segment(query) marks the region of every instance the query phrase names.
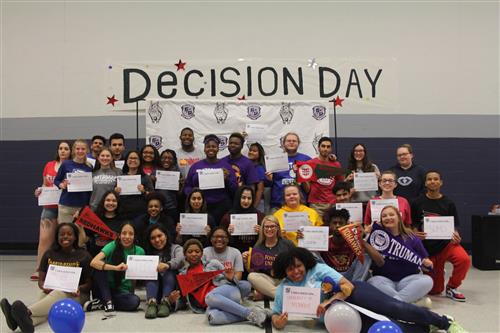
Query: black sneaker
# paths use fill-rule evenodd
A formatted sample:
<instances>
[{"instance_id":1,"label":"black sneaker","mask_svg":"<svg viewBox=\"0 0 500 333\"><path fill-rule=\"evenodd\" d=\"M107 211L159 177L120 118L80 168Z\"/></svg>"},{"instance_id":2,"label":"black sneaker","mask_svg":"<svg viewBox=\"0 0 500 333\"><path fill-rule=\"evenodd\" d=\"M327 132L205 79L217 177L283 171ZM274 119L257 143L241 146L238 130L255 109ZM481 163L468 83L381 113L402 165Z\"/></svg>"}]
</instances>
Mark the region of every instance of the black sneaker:
<instances>
[{"instance_id":1,"label":"black sneaker","mask_svg":"<svg viewBox=\"0 0 500 333\"><path fill-rule=\"evenodd\" d=\"M93 299L93 300L85 302L83 306L83 310L86 312L89 312L98 310L102 310L104 309L104 305L100 299Z\"/></svg>"},{"instance_id":2,"label":"black sneaker","mask_svg":"<svg viewBox=\"0 0 500 333\"><path fill-rule=\"evenodd\" d=\"M116 315L116 314L113 303L110 301L108 301L104 306L104 315L107 317L111 317Z\"/></svg>"},{"instance_id":3,"label":"black sneaker","mask_svg":"<svg viewBox=\"0 0 500 333\"><path fill-rule=\"evenodd\" d=\"M18 327L17 323L13 317L11 311L11 306L8 301L8 300L4 298L0 302L0 306L3 313L6 319L7 325L8 326L10 330L15 331Z\"/></svg>"},{"instance_id":4,"label":"black sneaker","mask_svg":"<svg viewBox=\"0 0 500 333\"><path fill-rule=\"evenodd\" d=\"M29 311L25 304L20 301L16 301L12 304L11 311L12 316L17 323L22 333L34 333L34 327L33 322L30 316Z\"/></svg>"}]
</instances>

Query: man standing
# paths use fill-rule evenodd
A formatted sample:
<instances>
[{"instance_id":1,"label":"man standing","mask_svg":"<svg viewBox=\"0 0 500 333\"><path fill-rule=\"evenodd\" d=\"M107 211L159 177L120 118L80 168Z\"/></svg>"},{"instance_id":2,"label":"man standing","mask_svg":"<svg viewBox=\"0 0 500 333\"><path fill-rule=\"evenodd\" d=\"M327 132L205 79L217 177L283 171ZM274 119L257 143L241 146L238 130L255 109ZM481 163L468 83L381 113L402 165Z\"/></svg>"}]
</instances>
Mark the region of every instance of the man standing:
<instances>
[{"instance_id":1,"label":"man standing","mask_svg":"<svg viewBox=\"0 0 500 333\"><path fill-rule=\"evenodd\" d=\"M87 158L91 158L95 160L97 159L98 155L103 147L104 147L106 143L106 139L103 136L99 135L94 135L91 140L90 151L87 155Z\"/></svg>"},{"instance_id":2,"label":"man standing","mask_svg":"<svg viewBox=\"0 0 500 333\"><path fill-rule=\"evenodd\" d=\"M125 150L124 136L120 133L115 133L110 136L109 141L110 149L113 155L113 159L115 162L115 166L120 169L122 169L124 164L125 163L123 154Z\"/></svg>"},{"instance_id":3,"label":"man standing","mask_svg":"<svg viewBox=\"0 0 500 333\"><path fill-rule=\"evenodd\" d=\"M203 151L194 146L194 133L192 129L188 127L182 129L179 137L181 145L180 149L176 150L176 153L178 161L178 165L181 173L184 178L186 177L188 173L191 166L195 163L203 159L204 155Z\"/></svg>"},{"instance_id":4,"label":"man standing","mask_svg":"<svg viewBox=\"0 0 500 333\"><path fill-rule=\"evenodd\" d=\"M424 178L425 172L423 168L413 163L413 150L410 144L403 144L397 148L397 156L398 164L390 168L390 170L394 171L396 175L396 180L398 184L393 194L406 198L410 203L419 196L424 193Z\"/></svg>"},{"instance_id":5,"label":"man standing","mask_svg":"<svg viewBox=\"0 0 500 333\"><path fill-rule=\"evenodd\" d=\"M256 170L253 164L247 157L242 155L241 153L245 140L242 134L238 133L232 133L229 138L228 144L228 148L230 155L226 156L222 160L230 164L235 172L238 184L239 187L245 185L255 187L259 180Z\"/></svg>"}]
</instances>

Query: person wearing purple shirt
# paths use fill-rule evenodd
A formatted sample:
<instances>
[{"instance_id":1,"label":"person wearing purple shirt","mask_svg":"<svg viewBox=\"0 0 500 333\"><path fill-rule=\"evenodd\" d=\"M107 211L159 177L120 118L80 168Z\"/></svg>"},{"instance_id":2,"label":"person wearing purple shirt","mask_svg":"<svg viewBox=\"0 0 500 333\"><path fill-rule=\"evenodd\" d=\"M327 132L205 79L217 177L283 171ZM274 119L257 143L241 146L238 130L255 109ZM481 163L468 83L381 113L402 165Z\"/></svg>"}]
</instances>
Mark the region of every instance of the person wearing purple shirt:
<instances>
[{"instance_id":1,"label":"person wearing purple shirt","mask_svg":"<svg viewBox=\"0 0 500 333\"><path fill-rule=\"evenodd\" d=\"M232 133L229 138L228 145L228 149L231 155L225 156L222 160L230 164L235 172L237 180L238 186L242 186L245 185L253 187L259 182L259 178L255 168L252 162L247 157L242 155L241 152L245 141L244 136L239 133Z\"/></svg>"},{"instance_id":2,"label":"person wearing purple shirt","mask_svg":"<svg viewBox=\"0 0 500 333\"><path fill-rule=\"evenodd\" d=\"M191 192L194 187L199 187L199 183L198 170L209 169L223 169L225 187L223 188L211 189L203 190L207 203L208 211L214 218L216 225L218 225L222 217L231 207L232 203L231 198L237 187L237 182L235 174L230 164L223 160L217 159L217 154L219 150L219 146L220 142L217 136L213 134L210 134L204 137L204 150L206 158L197 162L191 166L185 181L184 192L187 196Z\"/></svg>"}]
</instances>

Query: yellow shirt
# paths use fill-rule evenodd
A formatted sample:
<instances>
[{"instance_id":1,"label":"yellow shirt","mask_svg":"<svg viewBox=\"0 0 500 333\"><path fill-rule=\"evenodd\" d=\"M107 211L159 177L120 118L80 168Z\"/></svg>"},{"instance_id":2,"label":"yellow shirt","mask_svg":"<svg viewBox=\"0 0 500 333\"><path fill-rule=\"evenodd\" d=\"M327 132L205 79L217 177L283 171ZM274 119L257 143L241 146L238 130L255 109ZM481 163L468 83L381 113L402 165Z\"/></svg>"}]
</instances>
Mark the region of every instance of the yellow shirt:
<instances>
[{"instance_id":1,"label":"yellow shirt","mask_svg":"<svg viewBox=\"0 0 500 333\"><path fill-rule=\"evenodd\" d=\"M273 214L279 221L281 230L284 230L284 214L288 212L307 212L312 226L322 226L323 224L322 218L319 215L315 210L308 207L304 205L300 204L295 210L285 205L280 209ZM298 243L297 236L297 232L286 232L285 238L293 242L297 247Z\"/></svg>"}]
</instances>

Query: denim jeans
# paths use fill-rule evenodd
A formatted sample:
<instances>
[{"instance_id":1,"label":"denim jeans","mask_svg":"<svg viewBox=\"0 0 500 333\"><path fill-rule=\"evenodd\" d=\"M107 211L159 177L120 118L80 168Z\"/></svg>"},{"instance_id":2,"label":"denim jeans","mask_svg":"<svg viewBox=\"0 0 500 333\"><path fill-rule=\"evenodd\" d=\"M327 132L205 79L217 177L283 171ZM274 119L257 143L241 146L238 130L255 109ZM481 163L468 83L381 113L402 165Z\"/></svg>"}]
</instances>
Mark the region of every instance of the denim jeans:
<instances>
[{"instance_id":1,"label":"denim jeans","mask_svg":"<svg viewBox=\"0 0 500 333\"><path fill-rule=\"evenodd\" d=\"M111 289L108 282L107 276L108 272L95 270L93 276L98 298L105 303L112 300L116 311L136 311L140 304L140 298L136 295L132 293L128 293L118 289Z\"/></svg>"},{"instance_id":2,"label":"denim jeans","mask_svg":"<svg viewBox=\"0 0 500 333\"><path fill-rule=\"evenodd\" d=\"M149 280L145 282L146 290L147 300L156 299L159 304L162 298L169 296L171 292L175 289L176 283L176 275L174 271L170 270L165 271L158 274L158 280Z\"/></svg>"},{"instance_id":3,"label":"denim jeans","mask_svg":"<svg viewBox=\"0 0 500 333\"><path fill-rule=\"evenodd\" d=\"M374 286L388 295L405 302L411 303L416 301L425 296L432 289L433 283L432 278L427 275L421 274L414 274L407 276L399 281L395 281L383 276L372 276L367 282Z\"/></svg>"},{"instance_id":4,"label":"denim jeans","mask_svg":"<svg viewBox=\"0 0 500 333\"><path fill-rule=\"evenodd\" d=\"M214 289L206 295L205 300L208 307L206 312L208 317L209 325L219 325L232 323L246 320L246 319L250 313L250 309L241 305L241 299L249 294L251 290L251 284L247 281L239 281L238 286L232 285L222 285Z\"/></svg>"}]
</instances>

